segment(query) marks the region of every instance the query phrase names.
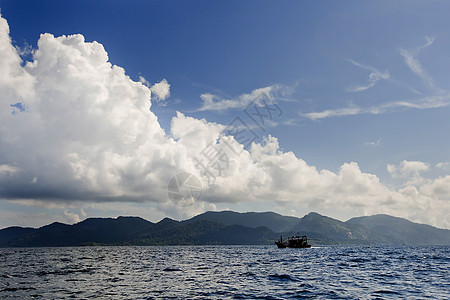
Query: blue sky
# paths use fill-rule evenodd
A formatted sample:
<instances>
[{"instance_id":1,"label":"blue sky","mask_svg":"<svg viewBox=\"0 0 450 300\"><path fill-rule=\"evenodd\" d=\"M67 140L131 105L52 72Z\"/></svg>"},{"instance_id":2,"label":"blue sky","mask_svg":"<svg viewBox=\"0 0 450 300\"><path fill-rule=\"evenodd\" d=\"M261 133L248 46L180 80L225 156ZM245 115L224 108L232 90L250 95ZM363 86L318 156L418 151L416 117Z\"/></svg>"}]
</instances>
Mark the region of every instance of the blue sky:
<instances>
[{"instance_id":1,"label":"blue sky","mask_svg":"<svg viewBox=\"0 0 450 300\"><path fill-rule=\"evenodd\" d=\"M8 22L13 46L22 50L37 50L40 34L50 33L55 36L81 34L87 43L95 41L103 45L111 64L122 67L131 80L137 82L143 77L149 87L165 79L170 85L170 96L160 100L153 96L151 110L168 137L179 138L171 130L178 111L191 119L226 125L238 116L245 118L243 111L247 102L261 88L272 87L271 98L283 112L263 129L253 128L260 138L276 137L281 153L291 153L319 172L325 170L337 175L345 164L356 163L361 173L375 176L381 187L378 193L383 200L358 200L341 211L336 210L341 200L324 200L325 190L301 199L286 200L290 196L274 193L270 201L255 194L252 201L235 200L245 194L223 192L223 197L205 196L203 204L191 213L209 209L270 210L301 216L311 210L344 220L361 214L388 213L443 227L449 227L448 201L450 162L449 116L450 21L447 15L450 4L444 1L257 1L2 1L0 5L2 17ZM14 220L25 225L41 225L53 220L72 221L88 216L101 215L139 214L154 221L166 215L180 219L188 216L152 200L100 202L94 206L85 196L65 202L29 192L25 197L4 193L0 206L7 221L0 222L0 226L14 225ZM19 159L4 155L0 160L4 170L11 168L21 169ZM211 95L219 109L204 106L205 95ZM24 51L21 58L30 62L36 60L30 52ZM11 106L21 101L7 100L3 109L11 111ZM409 187L418 193L415 197L405 196ZM396 207L379 204L398 201ZM26 216L38 216L33 222ZM3 127L15 126L10 122Z\"/></svg>"}]
</instances>

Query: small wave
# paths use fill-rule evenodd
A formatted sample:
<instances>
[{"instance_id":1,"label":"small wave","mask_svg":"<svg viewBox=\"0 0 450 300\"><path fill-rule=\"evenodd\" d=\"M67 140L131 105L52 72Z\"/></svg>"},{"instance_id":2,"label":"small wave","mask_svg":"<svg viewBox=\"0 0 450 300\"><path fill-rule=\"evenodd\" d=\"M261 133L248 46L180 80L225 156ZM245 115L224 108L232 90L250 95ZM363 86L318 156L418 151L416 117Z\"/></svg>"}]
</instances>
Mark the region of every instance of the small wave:
<instances>
[{"instance_id":1,"label":"small wave","mask_svg":"<svg viewBox=\"0 0 450 300\"><path fill-rule=\"evenodd\" d=\"M388 278L391 278L396 277L394 275L390 274L385 274L381 273L383 274L376 274L375 277L382 278L386 278L384 277Z\"/></svg>"},{"instance_id":2,"label":"small wave","mask_svg":"<svg viewBox=\"0 0 450 300\"><path fill-rule=\"evenodd\" d=\"M77 259L81 260L92 260L95 258L84 256Z\"/></svg>"},{"instance_id":3,"label":"small wave","mask_svg":"<svg viewBox=\"0 0 450 300\"><path fill-rule=\"evenodd\" d=\"M36 290L36 288L32 287L10 287L2 289L1 288L0 292L13 292L23 290L23 291L30 290Z\"/></svg>"},{"instance_id":4,"label":"small wave","mask_svg":"<svg viewBox=\"0 0 450 300\"><path fill-rule=\"evenodd\" d=\"M294 293L301 299L315 299L317 296L315 292L305 289L301 290L298 290Z\"/></svg>"},{"instance_id":5,"label":"small wave","mask_svg":"<svg viewBox=\"0 0 450 300\"><path fill-rule=\"evenodd\" d=\"M118 282L124 280L118 277L112 277L114 278L110 278L106 279L106 281L111 282Z\"/></svg>"},{"instance_id":6,"label":"small wave","mask_svg":"<svg viewBox=\"0 0 450 300\"><path fill-rule=\"evenodd\" d=\"M91 273L96 269L94 268L83 268L85 269L80 269L74 270L71 272L76 273Z\"/></svg>"},{"instance_id":7,"label":"small wave","mask_svg":"<svg viewBox=\"0 0 450 300\"><path fill-rule=\"evenodd\" d=\"M362 263L371 261L370 259L360 258L355 258L351 259L348 261L353 262Z\"/></svg>"},{"instance_id":8,"label":"small wave","mask_svg":"<svg viewBox=\"0 0 450 300\"><path fill-rule=\"evenodd\" d=\"M181 269L175 268L166 268L162 270L168 272L183 271Z\"/></svg>"},{"instance_id":9,"label":"small wave","mask_svg":"<svg viewBox=\"0 0 450 300\"><path fill-rule=\"evenodd\" d=\"M95 269L96 268L85 268L83 269L63 269L48 271L43 271L37 272L38 277L39 276L54 275L67 275L75 273L93 273Z\"/></svg>"},{"instance_id":10,"label":"small wave","mask_svg":"<svg viewBox=\"0 0 450 300\"><path fill-rule=\"evenodd\" d=\"M271 274L270 276L269 274L269 279L284 281L297 281L290 276L291 275L285 274Z\"/></svg>"},{"instance_id":11,"label":"small wave","mask_svg":"<svg viewBox=\"0 0 450 300\"><path fill-rule=\"evenodd\" d=\"M70 262L73 260L70 258L63 257L59 259L63 262Z\"/></svg>"},{"instance_id":12,"label":"small wave","mask_svg":"<svg viewBox=\"0 0 450 300\"><path fill-rule=\"evenodd\" d=\"M171 247L111 247L102 252L93 251L88 253L83 249L29 249L14 254L13 250L0 248L0 252L7 252L9 256L0 261L0 299L7 298L23 299L42 298L55 299L68 298L85 299L99 297L114 299L122 297L146 299L225 299L307 299L350 299L413 299L429 297L448 299L448 287L445 280L448 276L447 264L450 260L448 247L396 247L400 250L391 255L384 255L386 249L397 249L392 246L366 248L362 247L330 247L311 252L301 257L280 252L267 247L244 248L240 257L236 257L235 248L219 246L203 247L193 248L181 246L177 248ZM100 255L106 255L105 263L97 261ZM80 257L92 256L92 260L80 261ZM73 261L67 262L60 261L69 258ZM36 288L27 291L27 286ZM355 252L344 256L347 251ZM147 259L154 254L155 259Z\"/></svg>"},{"instance_id":13,"label":"small wave","mask_svg":"<svg viewBox=\"0 0 450 300\"><path fill-rule=\"evenodd\" d=\"M401 294L399 293L394 291L384 290L377 290L379 291L375 291L374 294Z\"/></svg>"},{"instance_id":14,"label":"small wave","mask_svg":"<svg viewBox=\"0 0 450 300\"><path fill-rule=\"evenodd\" d=\"M69 278L64 280L67 282L83 282L87 281L86 279L78 278Z\"/></svg>"}]
</instances>

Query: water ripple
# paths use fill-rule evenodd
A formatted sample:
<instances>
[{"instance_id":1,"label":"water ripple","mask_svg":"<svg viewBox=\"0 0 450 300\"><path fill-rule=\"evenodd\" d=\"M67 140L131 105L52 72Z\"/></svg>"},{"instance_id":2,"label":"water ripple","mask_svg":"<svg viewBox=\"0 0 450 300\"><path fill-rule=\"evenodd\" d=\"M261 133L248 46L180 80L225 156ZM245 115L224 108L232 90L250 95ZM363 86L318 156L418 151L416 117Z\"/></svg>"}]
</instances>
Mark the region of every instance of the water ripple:
<instances>
[{"instance_id":1,"label":"water ripple","mask_svg":"<svg viewBox=\"0 0 450 300\"><path fill-rule=\"evenodd\" d=\"M308 249L278 249L274 246L172 246L168 247L97 247L0 249L0 298L26 299L31 298L54 299L70 298L79 299L178 299L182 298L197 299L388 299L450 299L449 279L450 247L410 247L406 246L362 247L315 247Z\"/></svg>"}]
</instances>

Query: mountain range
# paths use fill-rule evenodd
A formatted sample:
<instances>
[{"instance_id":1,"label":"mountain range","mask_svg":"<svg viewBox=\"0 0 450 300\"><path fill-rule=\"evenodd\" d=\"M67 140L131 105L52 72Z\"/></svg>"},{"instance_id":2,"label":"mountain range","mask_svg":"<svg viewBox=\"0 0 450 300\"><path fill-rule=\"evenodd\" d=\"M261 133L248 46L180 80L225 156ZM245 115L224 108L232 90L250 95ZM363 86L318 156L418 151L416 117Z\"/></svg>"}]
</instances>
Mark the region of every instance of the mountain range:
<instances>
[{"instance_id":1,"label":"mountain range","mask_svg":"<svg viewBox=\"0 0 450 300\"><path fill-rule=\"evenodd\" d=\"M279 236L306 235L312 245L334 245L357 244L369 245L390 244L423 245L450 245L450 230L436 228L431 226L412 222L405 219L386 215L377 215L353 218L344 222L312 212L301 218L286 216L271 212L253 212L241 213L229 211L203 213L187 220L181 221L166 218L156 223L151 222L139 217L97 218L89 218L76 224L70 225L57 222L38 228L10 227L0 230L0 247L46 247L100 245L246 245L273 244Z\"/></svg>"}]
</instances>

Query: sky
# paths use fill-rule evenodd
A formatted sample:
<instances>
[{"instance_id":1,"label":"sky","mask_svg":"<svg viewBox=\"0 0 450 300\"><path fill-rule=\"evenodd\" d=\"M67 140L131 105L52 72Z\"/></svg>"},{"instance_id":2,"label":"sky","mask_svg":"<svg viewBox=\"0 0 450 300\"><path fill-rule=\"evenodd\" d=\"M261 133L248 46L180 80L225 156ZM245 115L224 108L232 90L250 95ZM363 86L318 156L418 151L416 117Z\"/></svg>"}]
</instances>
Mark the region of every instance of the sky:
<instances>
[{"instance_id":1,"label":"sky","mask_svg":"<svg viewBox=\"0 0 450 300\"><path fill-rule=\"evenodd\" d=\"M139 216L155 222L167 216L179 221L209 210L270 211L301 217L312 211L345 221L352 217L384 213L443 228L450 228L450 71L450 21L448 14L450 3L443 1L46 1L0 0L0 228L15 225L37 227L53 222L75 223L89 217Z\"/></svg>"}]
</instances>

